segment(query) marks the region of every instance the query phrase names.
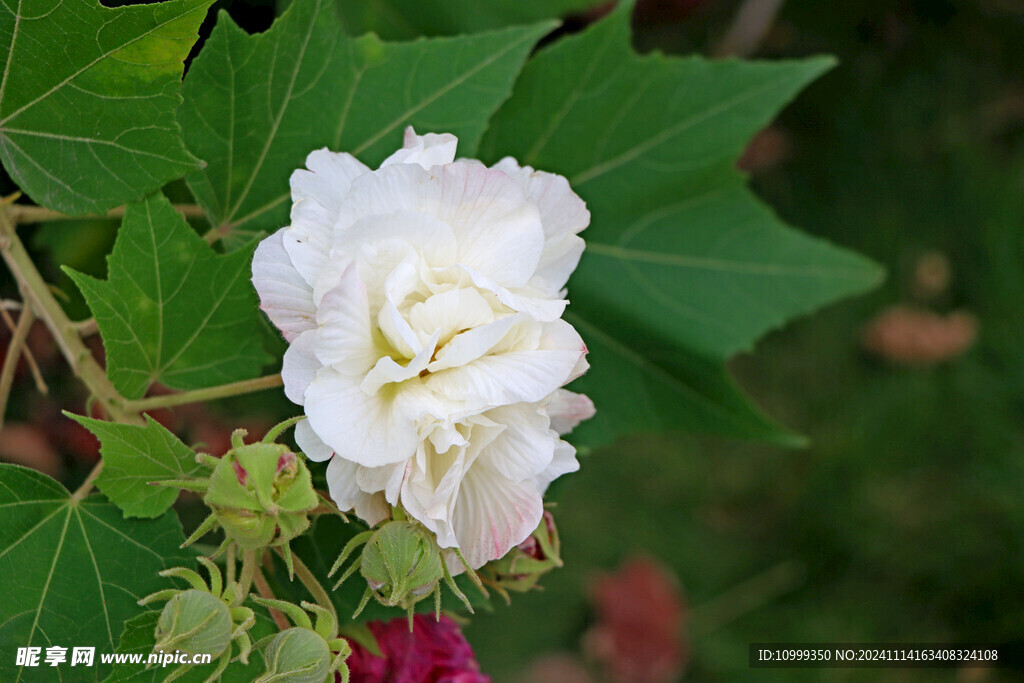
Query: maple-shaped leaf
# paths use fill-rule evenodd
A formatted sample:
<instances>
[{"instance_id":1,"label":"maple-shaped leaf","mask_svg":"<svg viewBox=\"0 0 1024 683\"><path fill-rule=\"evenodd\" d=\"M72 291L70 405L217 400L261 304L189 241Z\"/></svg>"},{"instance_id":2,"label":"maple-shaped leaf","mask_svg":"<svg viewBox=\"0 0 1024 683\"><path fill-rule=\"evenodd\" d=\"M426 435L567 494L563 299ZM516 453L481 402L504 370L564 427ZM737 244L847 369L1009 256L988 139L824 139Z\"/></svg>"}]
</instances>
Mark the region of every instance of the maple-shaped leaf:
<instances>
[{"instance_id":1,"label":"maple-shaped leaf","mask_svg":"<svg viewBox=\"0 0 1024 683\"><path fill-rule=\"evenodd\" d=\"M195 389L251 378L270 360L261 348L257 305L249 277L250 248L223 255L216 254L161 194L152 195L145 201L129 206L108 262L108 277L105 281L65 268L80 289L97 321L106 352L107 373L116 389L128 399L141 397L152 383L157 382L178 390Z\"/></svg>"},{"instance_id":2,"label":"maple-shaped leaf","mask_svg":"<svg viewBox=\"0 0 1024 683\"><path fill-rule=\"evenodd\" d=\"M541 51L526 65L512 95L495 116L481 146L481 156L492 161L509 154L534 167L563 174L589 207L593 223L581 236L588 242L579 269L568 282L571 304L566 315L589 345L591 370L572 387L593 397L599 417L584 423L572 434L577 443L605 444L621 433L643 430L676 429L766 439L788 444L802 443L801 437L781 428L750 404L726 373L725 362L734 353L750 349L758 337L794 317L879 283L882 270L865 258L787 227L746 188L743 176L733 166L748 142L801 88L832 66L830 57L765 63L635 54L630 45L630 3L624 2L612 15L578 35L564 39Z\"/></svg>"},{"instance_id":3,"label":"maple-shaped leaf","mask_svg":"<svg viewBox=\"0 0 1024 683\"><path fill-rule=\"evenodd\" d=\"M73 214L97 212L138 199L201 164L184 147L175 118L183 65L212 0L177 0L130 7L106 8L95 0L9 0L0 11L0 160L21 189L40 205Z\"/></svg>"}]
</instances>

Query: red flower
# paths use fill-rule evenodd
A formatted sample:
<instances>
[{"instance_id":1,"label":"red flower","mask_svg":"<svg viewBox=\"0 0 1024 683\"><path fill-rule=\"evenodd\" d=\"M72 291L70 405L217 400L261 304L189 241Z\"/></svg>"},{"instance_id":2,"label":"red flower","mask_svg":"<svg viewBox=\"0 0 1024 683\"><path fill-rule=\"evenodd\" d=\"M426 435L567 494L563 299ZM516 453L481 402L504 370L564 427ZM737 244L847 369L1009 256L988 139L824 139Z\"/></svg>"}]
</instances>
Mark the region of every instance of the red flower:
<instances>
[{"instance_id":1,"label":"red flower","mask_svg":"<svg viewBox=\"0 0 1024 683\"><path fill-rule=\"evenodd\" d=\"M391 683L489 683L490 677L481 674L470 646L454 621L443 615L439 621L428 615L415 615L414 628L410 633L407 618L400 617L387 622L370 622L368 626L376 638L384 657L376 657L353 641L353 652L346 662L350 670L352 683L386 682Z\"/></svg>"}]
</instances>

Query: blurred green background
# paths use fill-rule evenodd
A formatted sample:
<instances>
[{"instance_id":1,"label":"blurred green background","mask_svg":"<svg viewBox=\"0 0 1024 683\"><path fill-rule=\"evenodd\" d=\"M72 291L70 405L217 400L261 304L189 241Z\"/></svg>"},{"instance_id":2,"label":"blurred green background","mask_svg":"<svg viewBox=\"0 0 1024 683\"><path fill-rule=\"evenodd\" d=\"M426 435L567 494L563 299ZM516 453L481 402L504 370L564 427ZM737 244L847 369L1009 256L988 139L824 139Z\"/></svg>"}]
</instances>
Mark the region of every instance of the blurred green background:
<instances>
[{"instance_id":1,"label":"blurred green background","mask_svg":"<svg viewBox=\"0 0 1024 683\"><path fill-rule=\"evenodd\" d=\"M744 160L753 188L792 225L873 257L890 273L882 288L776 331L732 365L741 384L779 421L812 437L812 445L803 451L677 435L639 435L584 457L581 471L558 482L552 491L566 566L543 579L544 591L514 596L512 607L477 616L465 629L484 668L497 682L530 680L529 666L550 653L563 653L600 675L581 642L596 620L587 589L594 577L639 554L656 559L671 573L682 596L687 680L748 680L747 645L751 642L935 642L999 644L1004 670L761 670L757 680L1013 680L1024 672L1024 352L1019 336L1024 327L1024 3L1019 0L868 0L856 3L787 0L752 56L770 58L832 53L841 64L800 96ZM977 321L977 337L931 362L899 363L863 348L862 332L880 312L900 303L937 314L965 311ZM637 7L637 49L715 54L737 13L737 0L648 0ZM49 471L70 480L87 471L96 446L33 393L30 380L22 377L9 419L50 429ZM53 223L36 231L32 246L50 256L49 278L61 283L53 262L101 275L116 227L107 221L88 231ZM192 442L221 440L230 421L213 412L180 411L166 420L190 423ZM251 415L254 432L288 409L251 396L218 409ZM275 6L237 1L225 4L250 31L267 28ZM61 393L59 359L52 359L54 392ZM592 15L569 18L567 31L585 25ZM931 264L931 282L922 293L922 264ZM85 316L80 301L68 303L72 316Z\"/></svg>"}]
</instances>

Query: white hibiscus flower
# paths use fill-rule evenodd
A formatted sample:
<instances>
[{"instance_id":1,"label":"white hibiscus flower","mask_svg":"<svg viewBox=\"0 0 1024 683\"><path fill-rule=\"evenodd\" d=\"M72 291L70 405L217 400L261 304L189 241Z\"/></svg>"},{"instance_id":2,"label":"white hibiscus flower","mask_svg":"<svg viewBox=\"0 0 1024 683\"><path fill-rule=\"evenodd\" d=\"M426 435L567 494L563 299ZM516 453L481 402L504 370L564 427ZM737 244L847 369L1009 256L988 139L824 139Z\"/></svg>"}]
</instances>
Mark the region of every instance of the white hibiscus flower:
<instances>
[{"instance_id":1,"label":"white hibiscus flower","mask_svg":"<svg viewBox=\"0 0 1024 683\"><path fill-rule=\"evenodd\" d=\"M409 128L404 146L373 172L350 155L316 150L292 177L292 224L260 243L253 260L253 280L266 313L290 342L282 373L288 398L304 406L308 419L298 433L307 456L333 460L328 470L333 498L373 524L388 513L382 497L434 530L442 547L460 547L474 567L498 557L529 534L540 520L540 498L550 479L575 468L574 452L553 429L590 415L588 399L558 389L586 370L586 347L574 328L560 318L566 304L564 286L579 260L589 213L563 177L522 168L509 158L490 168L471 160L454 161L457 140L452 135L417 135Z\"/></svg>"}]
</instances>

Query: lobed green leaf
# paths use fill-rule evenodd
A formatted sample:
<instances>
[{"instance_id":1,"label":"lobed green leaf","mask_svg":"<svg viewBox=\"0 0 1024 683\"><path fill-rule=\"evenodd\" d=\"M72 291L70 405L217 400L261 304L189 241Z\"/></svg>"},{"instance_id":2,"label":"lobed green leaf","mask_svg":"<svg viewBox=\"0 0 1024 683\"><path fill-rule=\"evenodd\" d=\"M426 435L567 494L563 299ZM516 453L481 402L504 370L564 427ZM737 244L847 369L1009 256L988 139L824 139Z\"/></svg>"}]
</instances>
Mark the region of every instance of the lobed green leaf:
<instances>
[{"instance_id":1,"label":"lobed green leaf","mask_svg":"<svg viewBox=\"0 0 1024 683\"><path fill-rule=\"evenodd\" d=\"M94 313L106 349L107 373L116 389L127 399L140 398L155 381L180 390L208 387L255 377L270 359L261 348L256 300L248 278L251 248L220 256L192 229L160 193L129 206L108 262L108 279L104 281L66 268Z\"/></svg>"},{"instance_id":2,"label":"lobed green leaf","mask_svg":"<svg viewBox=\"0 0 1024 683\"><path fill-rule=\"evenodd\" d=\"M235 236L277 228L287 221L289 201L288 179L311 151L323 147L352 153L366 163L377 164L401 145L403 127L413 124L421 130L451 132L460 137L460 153L472 155L491 115L509 94L515 77L533 46L553 25L548 23L458 38L424 40L403 44L384 43L371 34L357 39L346 37L330 0L296 0L266 33L248 36L223 11L207 44L192 65L183 89L185 100L179 115L188 149L208 162L206 167L187 175L187 183L214 226Z\"/></svg>"},{"instance_id":3,"label":"lobed green leaf","mask_svg":"<svg viewBox=\"0 0 1024 683\"><path fill-rule=\"evenodd\" d=\"M789 229L751 194L733 165L749 140L803 87L833 64L829 58L763 63L635 55L630 46L630 3L624 3L612 16L542 51L525 67L513 95L497 113L481 145L481 156L492 161L509 154L526 164L565 175L592 212L592 224L583 234L588 248L570 283L569 321L577 326L590 348L591 369L574 387L592 396L601 416L580 426L573 439L593 446L624 432L660 428L701 431L794 444L802 439L774 424L743 397L726 374L724 361L737 351L748 350L759 336L797 315L875 285L881 270L865 258Z\"/></svg>"},{"instance_id":4,"label":"lobed green leaf","mask_svg":"<svg viewBox=\"0 0 1024 683\"><path fill-rule=\"evenodd\" d=\"M68 648L68 662L59 667L62 676L75 681L101 680L111 668L99 662L99 652L113 652L125 622L143 611L135 601L167 585L156 573L168 567L190 563L190 557L178 548L184 539L178 518L171 512L153 520L126 520L119 509L96 494L78 501L63 486L44 474L19 466L0 463L0 507L5 522L0 526L0 582L6 593L0 604L0 651L8 654L0 659L0 681L54 680L54 671L49 665L35 668L18 666L14 654L19 647L42 647L59 646ZM70 667L72 647L96 647L96 661L92 667Z\"/></svg>"},{"instance_id":5,"label":"lobed green leaf","mask_svg":"<svg viewBox=\"0 0 1024 683\"><path fill-rule=\"evenodd\" d=\"M106 8L93 0L8 0L0 11L0 61L0 160L21 189L41 205L72 214L98 212L137 199L201 164L183 146L175 116L183 65L212 0L177 0L131 7Z\"/></svg>"},{"instance_id":6,"label":"lobed green leaf","mask_svg":"<svg viewBox=\"0 0 1024 683\"><path fill-rule=\"evenodd\" d=\"M194 451L147 414L145 426L126 425L65 413L66 415L91 431L101 441L101 453L104 463L100 476L96 479L96 486L129 517L158 517L168 510L178 497L179 489L166 487L151 486L150 482L172 479L187 479L202 469L196 462Z\"/></svg>"},{"instance_id":7,"label":"lobed green leaf","mask_svg":"<svg viewBox=\"0 0 1024 683\"><path fill-rule=\"evenodd\" d=\"M421 36L454 35L492 30L514 25L523 25L546 19L560 18L587 10L601 4L601 0L517 0L513 2L481 2L477 0L336 0L345 27L350 35L360 35L371 31L386 40L410 40Z\"/></svg>"}]
</instances>

